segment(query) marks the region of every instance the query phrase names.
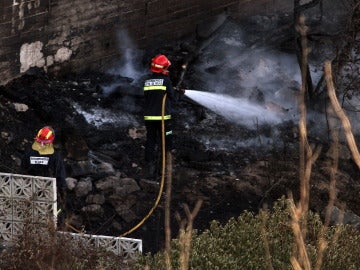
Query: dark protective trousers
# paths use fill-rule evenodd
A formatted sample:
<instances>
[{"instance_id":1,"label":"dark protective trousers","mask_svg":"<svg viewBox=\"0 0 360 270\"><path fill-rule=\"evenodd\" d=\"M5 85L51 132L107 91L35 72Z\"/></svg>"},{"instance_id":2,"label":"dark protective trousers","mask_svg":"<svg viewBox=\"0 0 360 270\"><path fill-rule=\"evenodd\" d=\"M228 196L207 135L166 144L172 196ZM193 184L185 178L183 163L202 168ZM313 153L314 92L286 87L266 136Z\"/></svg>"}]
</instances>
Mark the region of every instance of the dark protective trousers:
<instances>
[{"instance_id":1,"label":"dark protective trousers","mask_svg":"<svg viewBox=\"0 0 360 270\"><path fill-rule=\"evenodd\" d=\"M147 138L145 146L145 161L150 162L157 162L158 158L162 152L162 120L146 120L145 123L147 134ZM173 148L172 135L171 120L164 120L165 134L165 151L171 151ZM157 152L157 145L161 152Z\"/></svg>"}]
</instances>

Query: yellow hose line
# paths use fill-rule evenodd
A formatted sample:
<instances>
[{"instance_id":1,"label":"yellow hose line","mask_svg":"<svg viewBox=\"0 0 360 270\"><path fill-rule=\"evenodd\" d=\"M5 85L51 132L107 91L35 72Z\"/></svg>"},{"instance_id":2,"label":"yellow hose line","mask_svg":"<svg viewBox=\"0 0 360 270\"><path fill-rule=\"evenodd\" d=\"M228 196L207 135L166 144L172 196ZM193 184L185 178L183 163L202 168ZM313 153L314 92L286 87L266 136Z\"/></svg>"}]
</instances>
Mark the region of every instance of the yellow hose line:
<instances>
[{"instance_id":1,"label":"yellow hose line","mask_svg":"<svg viewBox=\"0 0 360 270\"><path fill-rule=\"evenodd\" d=\"M165 155L165 131L164 114L165 108L166 94L165 94L162 101L162 170L160 186L159 192L157 197L155 203L146 216L135 226L126 232L120 235L119 237L123 237L131 233L140 227L152 214L158 205L159 201L160 201L164 185L165 173L165 160L166 162Z\"/></svg>"}]
</instances>

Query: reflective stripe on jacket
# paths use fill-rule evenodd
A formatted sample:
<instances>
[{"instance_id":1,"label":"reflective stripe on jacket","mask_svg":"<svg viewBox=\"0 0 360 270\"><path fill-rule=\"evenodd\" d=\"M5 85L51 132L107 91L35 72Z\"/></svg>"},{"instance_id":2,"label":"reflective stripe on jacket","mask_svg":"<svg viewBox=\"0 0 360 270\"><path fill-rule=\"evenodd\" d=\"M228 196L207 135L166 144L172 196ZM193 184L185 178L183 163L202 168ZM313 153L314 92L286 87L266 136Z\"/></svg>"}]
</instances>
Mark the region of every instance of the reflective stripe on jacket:
<instances>
[{"instance_id":1,"label":"reflective stripe on jacket","mask_svg":"<svg viewBox=\"0 0 360 270\"><path fill-rule=\"evenodd\" d=\"M144 116L144 120L162 120L162 116ZM165 115L163 119L166 120L167 120L171 119L171 115Z\"/></svg>"},{"instance_id":2,"label":"reflective stripe on jacket","mask_svg":"<svg viewBox=\"0 0 360 270\"><path fill-rule=\"evenodd\" d=\"M145 80L143 88L144 92L144 120L162 120L162 104L164 95L167 94L165 103L164 120L168 120L171 119L171 100L174 100L174 91L169 77L163 74L153 73Z\"/></svg>"},{"instance_id":3,"label":"reflective stripe on jacket","mask_svg":"<svg viewBox=\"0 0 360 270\"><path fill-rule=\"evenodd\" d=\"M166 92L166 86L144 86L144 91L153 90L165 90Z\"/></svg>"}]
</instances>

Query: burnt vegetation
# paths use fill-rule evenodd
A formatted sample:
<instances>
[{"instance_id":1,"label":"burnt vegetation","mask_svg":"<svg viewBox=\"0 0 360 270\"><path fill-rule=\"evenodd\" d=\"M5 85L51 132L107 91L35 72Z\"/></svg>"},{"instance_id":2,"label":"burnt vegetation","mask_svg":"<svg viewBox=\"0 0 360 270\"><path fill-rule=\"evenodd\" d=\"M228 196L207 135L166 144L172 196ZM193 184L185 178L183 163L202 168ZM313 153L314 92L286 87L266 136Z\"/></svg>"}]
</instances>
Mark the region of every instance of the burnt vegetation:
<instances>
[{"instance_id":1,"label":"burnt vegetation","mask_svg":"<svg viewBox=\"0 0 360 270\"><path fill-rule=\"evenodd\" d=\"M176 108L175 141L179 146L173 158L171 170L172 190L166 192L172 203L163 200L145 224L131 236L144 239L145 253L137 263L126 264L111 254L69 241L57 234L51 226L41 228L28 224L18 242L1 253L1 269L173 269L356 269L360 267L358 243L360 236L356 217L345 225L337 225L344 220L342 215L333 216L334 208L360 216L359 197L359 166L356 145L350 143L360 139L347 125L346 115L358 112L359 85L359 1L345 1L351 8L344 30L339 33L326 33L318 27L323 19L322 0L317 0L301 6L300 1L294 1L294 18L273 31L279 39L254 38L247 44L255 47L267 40L281 49L296 54L301 78L298 103L299 122L286 121L277 126L279 143L266 144L262 135L273 132L273 127L266 125L251 129L230 123L184 97ZM143 139L129 137L129 128L141 125L141 94L138 86L129 78L90 71L81 74L51 75L35 69L1 87L0 105L2 121L0 145L1 156L0 167L2 172L21 173L19 160L37 128L45 124L53 125L57 131L57 147L65 157L70 177L81 179L90 176L94 183L108 175L103 171L87 171L78 165L89 159L96 164L110 163L120 174L119 178L131 178L140 184L142 177ZM70 228L63 224L62 230L84 229L89 233L117 236L135 225L148 211L156 197L157 190L142 187L144 192L136 194L136 200L143 202L130 205L137 218L129 221L119 217L111 200L106 200L103 213L98 218L82 210L85 200L69 190L68 199L69 213L81 218L79 222L69 219ZM162 48L163 52L174 58L172 81L179 86L200 85L193 67L201 57L204 47L200 40L193 44ZM99 129L88 123L84 116L78 113L74 104L81 104L83 109L110 108L115 114L129 117L123 125L106 123ZM250 148L208 149L198 137L205 134L225 140L254 138L260 143ZM317 124L317 119L306 118L309 111L319 112L326 120L327 128L323 137L311 132ZM323 74L315 84L310 72L312 57L322 61ZM331 41L335 53L331 60L321 47ZM110 95L104 95L103 88L112 82L119 85ZM29 109L25 112L15 109L17 103L26 104ZM334 103L334 92L338 98L343 114L337 114L339 110ZM315 9L316 20L303 20ZM206 71L212 73L223 67L215 66ZM147 52L144 59L149 57L152 52Z\"/></svg>"}]
</instances>

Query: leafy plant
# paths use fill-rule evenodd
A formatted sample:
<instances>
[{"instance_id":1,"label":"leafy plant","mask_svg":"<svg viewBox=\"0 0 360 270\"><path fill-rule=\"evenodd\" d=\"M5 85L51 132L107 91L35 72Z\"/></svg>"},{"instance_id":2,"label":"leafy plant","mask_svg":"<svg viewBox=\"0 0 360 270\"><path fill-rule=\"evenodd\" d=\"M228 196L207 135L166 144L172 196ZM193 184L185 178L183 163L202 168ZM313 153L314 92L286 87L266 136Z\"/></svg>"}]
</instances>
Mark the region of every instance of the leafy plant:
<instances>
[{"instance_id":1,"label":"leafy plant","mask_svg":"<svg viewBox=\"0 0 360 270\"><path fill-rule=\"evenodd\" d=\"M212 270L219 269L224 270L247 269L293 269L290 259L294 252L294 237L291 225L291 216L289 206L289 199L282 198L276 202L272 210L261 210L257 215L246 211L237 218L232 218L223 227L216 221L211 222L209 229L200 234L194 231L191 245L189 269L196 270L208 269ZM351 226L338 225L329 228L325 236L327 247L324 252L324 257L322 269L360 269L360 248L358 244L360 239L360 233ZM323 224L319 215L309 211L307 218L307 232L306 247L311 263L315 264L318 254L318 237ZM163 252L159 252L153 255L147 254L139 258L136 269L144 269L145 264L151 269L161 270L166 269ZM171 259L173 269L180 269L179 261L180 249L179 239L173 239L171 249Z\"/></svg>"}]
</instances>

